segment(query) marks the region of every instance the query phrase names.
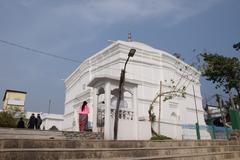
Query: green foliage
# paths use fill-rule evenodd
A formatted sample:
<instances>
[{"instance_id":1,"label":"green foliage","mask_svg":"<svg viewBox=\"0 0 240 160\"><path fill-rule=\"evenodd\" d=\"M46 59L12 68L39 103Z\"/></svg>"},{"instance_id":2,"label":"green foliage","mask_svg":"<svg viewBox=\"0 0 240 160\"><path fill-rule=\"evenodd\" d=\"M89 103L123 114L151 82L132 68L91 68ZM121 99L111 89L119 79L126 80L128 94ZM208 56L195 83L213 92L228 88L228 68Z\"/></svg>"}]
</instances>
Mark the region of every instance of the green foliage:
<instances>
[{"instance_id":1,"label":"green foliage","mask_svg":"<svg viewBox=\"0 0 240 160\"><path fill-rule=\"evenodd\" d=\"M158 135L151 137L151 140L170 140L172 138L162 135Z\"/></svg>"},{"instance_id":2,"label":"green foliage","mask_svg":"<svg viewBox=\"0 0 240 160\"><path fill-rule=\"evenodd\" d=\"M209 80L216 84L216 88L224 87L223 88L224 92L227 93L232 89L234 89L237 91L239 98L240 96L240 62L238 58L234 57L226 57L221 55L208 53L204 53L200 55L202 56L204 61L203 68L203 76L205 76L207 80Z\"/></svg>"},{"instance_id":3,"label":"green foliage","mask_svg":"<svg viewBox=\"0 0 240 160\"><path fill-rule=\"evenodd\" d=\"M0 127L5 127L16 128L16 121L10 113L6 112L0 112Z\"/></svg>"},{"instance_id":4,"label":"green foliage","mask_svg":"<svg viewBox=\"0 0 240 160\"><path fill-rule=\"evenodd\" d=\"M238 52L240 49L240 42L239 42L233 45L234 50L235 48Z\"/></svg>"},{"instance_id":5,"label":"green foliage","mask_svg":"<svg viewBox=\"0 0 240 160\"><path fill-rule=\"evenodd\" d=\"M181 55L180 53L173 53L173 57L174 56L179 59L183 61L184 61L184 59Z\"/></svg>"}]
</instances>

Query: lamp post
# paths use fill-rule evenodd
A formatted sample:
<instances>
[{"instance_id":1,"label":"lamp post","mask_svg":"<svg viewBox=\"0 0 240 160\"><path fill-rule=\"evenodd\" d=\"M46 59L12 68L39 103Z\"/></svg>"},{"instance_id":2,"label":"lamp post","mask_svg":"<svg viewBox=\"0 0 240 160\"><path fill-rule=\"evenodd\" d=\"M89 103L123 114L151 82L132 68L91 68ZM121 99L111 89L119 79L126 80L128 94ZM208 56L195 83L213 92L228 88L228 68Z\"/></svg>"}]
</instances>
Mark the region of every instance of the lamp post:
<instances>
[{"instance_id":1,"label":"lamp post","mask_svg":"<svg viewBox=\"0 0 240 160\"><path fill-rule=\"evenodd\" d=\"M130 49L129 54L128 52L128 57L124 65L124 69L121 70L121 72L119 86L118 93L119 91L118 96L117 103L115 113L114 129L114 140L117 140L118 128L119 113L119 109L120 103L123 97L123 91L124 93L123 89L125 80L125 74L127 62L128 62L130 57L133 57L136 51L135 49Z\"/></svg>"}]
</instances>

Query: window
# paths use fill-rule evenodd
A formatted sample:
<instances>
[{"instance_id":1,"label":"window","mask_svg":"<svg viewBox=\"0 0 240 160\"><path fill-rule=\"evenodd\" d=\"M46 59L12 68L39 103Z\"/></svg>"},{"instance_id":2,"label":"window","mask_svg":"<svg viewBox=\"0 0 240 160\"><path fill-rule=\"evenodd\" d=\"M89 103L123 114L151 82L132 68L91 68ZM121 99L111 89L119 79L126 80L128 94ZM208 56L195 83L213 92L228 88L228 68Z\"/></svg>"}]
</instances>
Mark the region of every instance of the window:
<instances>
[{"instance_id":1,"label":"window","mask_svg":"<svg viewBox=\"0 0 240 160\"><path fill-rule=\"evenodd\" d=\"M85 82L82 86L82 89L85 90L86 89L86 85Z\"/></svg>"}]
</instances>

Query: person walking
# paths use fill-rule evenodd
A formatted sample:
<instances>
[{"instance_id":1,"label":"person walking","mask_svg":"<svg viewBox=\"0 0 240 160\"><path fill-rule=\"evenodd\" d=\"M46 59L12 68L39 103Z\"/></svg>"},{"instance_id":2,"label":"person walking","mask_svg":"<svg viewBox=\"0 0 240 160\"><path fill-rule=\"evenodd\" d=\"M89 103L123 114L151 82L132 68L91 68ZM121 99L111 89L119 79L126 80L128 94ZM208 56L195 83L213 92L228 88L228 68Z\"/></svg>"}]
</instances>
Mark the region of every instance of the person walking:
<instances>
[{"instance_id":1,"label":"person walking","mask_svg":"<svg viewBox=\"0 0 240 160\"><path fill-rule=\"evenodd\" d=\"M42 120L39 113L38 115L37 113L36 124L36 129L40 129L41 123L42 125Z\"/></svg>"},{"instance_id":2,"label":"person walking","mask_svg":"<svg viewBox=\"0 0 240 160\"><path fill-rule=\"evenodd\" d=\"M89 108L86 101L84 101L82 105L82 106L79 107L79 128L80 132L83 132L87 130L88 128L88 118Z\"/></svg>"},{"instance_id":3,"label":"person walking","mask_svg":"<svg viewBox=\"0 0 240 160\"><path fill-rule=\"evenodd\" d=\"M25 128L25 124L22 117L21 117L18 122L17 124L17 128Z\"/></svg>"},{"instance_id":4,"label":"person walking","mask_svg":"<svg viewBox=\"0 0 240 160\"><path fill-rule=\"evenodd\" d=\"M28 128L30 129L34 129L36 119L34 114L33 112L28 122Z\"/></svg>"}]
</instances>

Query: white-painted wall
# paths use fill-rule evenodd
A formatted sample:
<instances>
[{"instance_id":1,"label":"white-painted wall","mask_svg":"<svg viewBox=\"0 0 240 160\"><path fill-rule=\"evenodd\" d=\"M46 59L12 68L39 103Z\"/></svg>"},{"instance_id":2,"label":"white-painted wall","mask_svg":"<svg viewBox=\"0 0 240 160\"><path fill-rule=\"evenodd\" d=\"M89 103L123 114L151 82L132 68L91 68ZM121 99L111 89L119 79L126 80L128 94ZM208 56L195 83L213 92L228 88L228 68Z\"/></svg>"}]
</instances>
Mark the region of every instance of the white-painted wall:
<instances>
[{"instance_id":1,"label":"white-painted wall","mask_svg":"<svg viewBox=\"0 0 240 160\"><path fill-rule=\"evenodd\" d=\"M51 114L46 113L38 112L25 112L25 115L28 120L32 114L33 113L34 113L35 117L37 117L37 114L40 114L42 121L42 123L40 127L42 129L48 130L49 129L53 126L56 126L58 130L62 130L63 128L63 115L59 114L55 114L49 113ZM27 127L27 124L26 125Z\"/></svg>"},{"instance_id":2,"label":"white-painted wall","mask_svg":"<svg viewBox=\"0 0 240 160\"><path fill-rule=\"evenodd\" d=\"M42 122L41 129L45 128L45 130L49 130L51 127L55 126L58 130L62 130L63 126L62 128L63 120L63 115L57 114L52 114L44 113L40 116L42 116L42 120L44 120Z\"/></svg>"},{"instance_id":3,"label":"white-painted wall","mask_svg":"<svg viewBox=\"0 0 240 160\"><path fill-rule=\"evenodd\" d=\"M65 106L63 130L78 130L78 116L76 109L81 105L83 101L88 100L90 108L89 121L93 122L93 108L96 103L96 95L93 94L93 88L86 86L97 77L104 77L118 80L120 76L120 72L124 65L130 49L135 47L136 51L134 57L130 58L127 66L126 75L126 82L131 82L137 85L136 96L137 94L135 113L136 118L143 117L144 121L136 121L136 124L121 122L120 127L125 128L125 129L120 129L119 139L148 139L151 137L150 128L150 124L148 120L148 112L149 106L157 92L159 91L160 81L163 83L163 91L169 91L169 85L175 85L181 79L179 85L186 86L186 98L176 97L168 101L164 102L162 97L161 121L160 128L162 134L177 139L182 139L183 132L181 126L187 124L193 125L197 122L196 117L195 105L193 93L193 84L195 88L196 102L198 110L199 125L205 125L202 106L202 99L200 91L200 85L199 80L200 74L197 70L166 52L159 50L138 42L131 42L117 41L84 61L65 81L66 94L65 99ZM126 129L126 125L127 127L136 129L138 133L134 133L130 136ZM154 112L157 116L158 120L158 99L155 104ZM175 84L171 84L171 80L175 80ZM111 129L109 130L113 130L112 124L109 124ZM155 124L154 127L157 132L157 125ZM101 82L104 87L105 82ZM116 84L114 88L118 88ZM186 77L182 77L183 74Z\"/></svg>"}]
</instances>

